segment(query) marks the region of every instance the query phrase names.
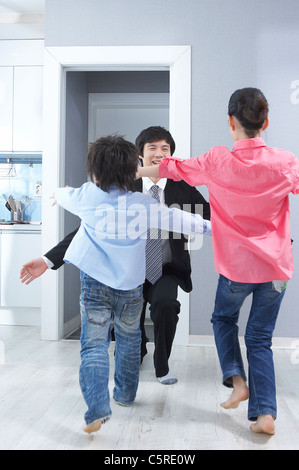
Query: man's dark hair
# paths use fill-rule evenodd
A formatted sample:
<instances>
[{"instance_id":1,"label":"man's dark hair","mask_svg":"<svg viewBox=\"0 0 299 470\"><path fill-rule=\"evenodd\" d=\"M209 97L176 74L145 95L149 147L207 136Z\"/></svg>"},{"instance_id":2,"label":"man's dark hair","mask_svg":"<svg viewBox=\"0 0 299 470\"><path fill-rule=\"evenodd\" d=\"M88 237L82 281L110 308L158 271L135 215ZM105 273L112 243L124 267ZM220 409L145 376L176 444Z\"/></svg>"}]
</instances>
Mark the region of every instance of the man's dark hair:
<instances>
[{"instance_id":1,"label":"man's dark hair","mask_svg":"<svg viewBox=\"0 0 299 470\"><path fill-rule=\"evenodd\" d=\"M147 143L151 143L161 141L159 140L164 140L170 145L171 155L173 155L175 151L175 143L173 138L169 131L164 128L160 126L151 126L141 132L136 139L135 144L138 150L139 155L143 156L144 145Z\"/></svg>"},{"instance_id":2,"label":"man's dark hair","mask_svg":"<svg viewBox=\"0 0 299 470\"><path fill-rule=\"evenodd\" d=\"M123 191L134 191L135 181L139 158L137 149L134 144L126 140L121 136L116 134L100 138L90 145L87 158L87 169L90 177L103 191L108 192L114 186Z\"/></svg>"}]
</instances>

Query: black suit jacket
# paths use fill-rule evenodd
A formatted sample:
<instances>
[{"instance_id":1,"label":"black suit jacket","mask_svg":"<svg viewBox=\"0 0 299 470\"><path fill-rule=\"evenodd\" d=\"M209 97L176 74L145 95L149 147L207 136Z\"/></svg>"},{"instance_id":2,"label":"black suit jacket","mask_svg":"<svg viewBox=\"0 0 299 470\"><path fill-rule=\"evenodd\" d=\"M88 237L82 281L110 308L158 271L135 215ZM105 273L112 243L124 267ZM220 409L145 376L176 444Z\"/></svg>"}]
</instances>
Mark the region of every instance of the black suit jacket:
<instances>
[{"instance_id":1,"label":"black suit jacket","mask_svg":"<svg viewBox=\"0 0 299 470\"><path fill-rule=\"evenodd\" d=\"M199 213L198 209L202 207L202 212L200 212L204 219L210 220L210 205L196 188L190 186L183 181L177 182L168 179L165 189L165 202L167 206L175 205L183 209L187 209L193 213ZM170 274L177 279L178 285L186 292L192 291L191 270L191 264L189 252L186 248L187 239L183 235L178 239L174 238L171 232L169 238L170 247L172 255L172 262L164 266L163 271L166 274ZM63 259L67 249L78 230L78 229L68 235L55 247L44 255L54 264L53 270L59 269L64 263ZM142 192L142 179L138 179L135 186L136 191Z\"/></svg>"}]
</instances>

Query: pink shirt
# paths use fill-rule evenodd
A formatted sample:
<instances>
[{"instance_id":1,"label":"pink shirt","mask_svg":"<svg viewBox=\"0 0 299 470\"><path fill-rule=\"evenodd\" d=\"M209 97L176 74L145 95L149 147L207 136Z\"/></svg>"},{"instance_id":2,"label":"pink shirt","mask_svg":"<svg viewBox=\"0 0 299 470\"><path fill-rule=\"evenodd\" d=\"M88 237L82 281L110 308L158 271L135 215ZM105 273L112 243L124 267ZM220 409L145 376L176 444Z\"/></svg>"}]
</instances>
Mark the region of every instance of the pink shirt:
<instances>
[{"instance_id":1,"label":"pink shirt","mask_svg":"<svg viewBox=\"0 0 299 470\"><path fill-rule=\"evenodd\" d=\"M248 283L258 283L290 279L294 270L293 258L291 244L290 224L289 193L299 194L299 162L293 154L287 151L268 147L260 137L235 142L232 152L224 146L214 147L201 157L184 160L169 157L163 160L159 168L159 176L174 179L175 181L184 180L192 186L207 185L210 199L214 257L216 271L233 281Z\"/></svg>"}]
</instances>

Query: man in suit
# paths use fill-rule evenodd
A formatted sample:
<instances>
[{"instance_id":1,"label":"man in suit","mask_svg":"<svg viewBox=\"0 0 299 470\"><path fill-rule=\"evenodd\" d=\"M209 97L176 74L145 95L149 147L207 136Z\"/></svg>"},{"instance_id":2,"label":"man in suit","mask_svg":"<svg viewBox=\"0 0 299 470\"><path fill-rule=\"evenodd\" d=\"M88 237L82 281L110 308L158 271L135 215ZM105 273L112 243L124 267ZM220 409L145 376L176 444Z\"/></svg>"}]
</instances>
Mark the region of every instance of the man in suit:
<instances>
[{"instance_id":1,"label":"man in suit","mask_svg":"<svg viewBox=\"0 0 299 470\"><path fill-rule=\"evenodd\" d=\"M150 313L154 326L154 340L155 344L154 357L154 363L156 375L160 383L167 385L176 383L178 379L175 374L170 371L168 364L175 335L180 311L180 304L178 300L178 286L188 293L192 290L190 255L186 247L187 241L183 235L179 237L172 233L158 237L162 246L158 257L160 261L154 260L155 267L161 263L161 272L156 279L148 272L144 286L144 295L145 303L141 319L142 341L142 359L147 352L146 347L147 339L144 326L147 304L150 304ZM197 189L190 186L183 181L177 182L170 180L163 179L152 180L147 177L136 181L135 190L149 194L168 206L176 205L185 211L187 207L191 213L201 212L204 219L210 219L210 206ZM170 133L165 129L159 126L152 126L142 131L136 139L136 145L139 151L142 166L158 165L162 159L174 153L175 149L175 143ZM43 257L32 261L23 266L21 273L22 282L28 283L41 275L49 268L56 270L64 264L63 257L77 230L69 235ZM151 252L158 252L154 246L147 251L147 265L150 265Z\"/></svg>"}]
</instances>

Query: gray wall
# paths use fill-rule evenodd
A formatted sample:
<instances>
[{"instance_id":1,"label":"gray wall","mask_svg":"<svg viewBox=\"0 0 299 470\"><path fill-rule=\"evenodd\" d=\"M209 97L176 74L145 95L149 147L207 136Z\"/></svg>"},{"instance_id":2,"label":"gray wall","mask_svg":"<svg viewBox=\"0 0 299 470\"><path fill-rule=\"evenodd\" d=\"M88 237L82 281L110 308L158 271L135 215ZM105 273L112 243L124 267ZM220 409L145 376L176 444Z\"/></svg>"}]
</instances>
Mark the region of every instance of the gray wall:
<instances>
[{"instance_id":1,"label":"gray wall","mask_svg":"<svg viewBox=\"0 0 299 470\"><path fill-rule=\"evenodd\" d=\"M99 72L87 72L88 80L88 92L91 93L169 93L169 72L159 71L125 71L121 72L109 71L103 71Z\"/></svg>"},{"instance_id":2,"label":"gray wall","mask_svg":"<svg viewBox=\"0 0 299 470\"><path fill-rule=\"evenodd\" d=\"M299 41L298 29L299 2L295 0L191 0L152 0L148 2L115 0L108 2L101 0L46 0L46 17L45 40L46 46L111 45L192 45L192 156L197 156L217 144L233 146L228 131L226 112L229 97L235 89L246 86L257 86L263 90L270 103L270 128L264 138L268 145L287 148L299 155L299 135L298 131L299 105L291 102L291 82L299 79L298 62ZM192 255L193 267L194 291L191 296L191 334L210 334L212 330L209 321L213 308L217 277L214 271L211 245L207 242L203 250ZM295 337L299 335L299 321L297 313L299 302L298 273L291 280L275 335ZM294 247L295 265L299 268L299 199L291 196L292 216L292 235L295 242Z\"/></svg>"}]
</instances>

